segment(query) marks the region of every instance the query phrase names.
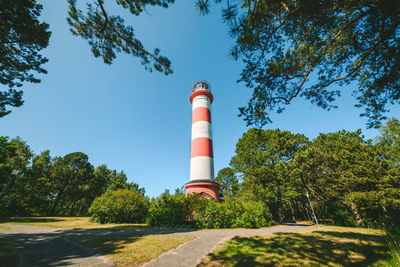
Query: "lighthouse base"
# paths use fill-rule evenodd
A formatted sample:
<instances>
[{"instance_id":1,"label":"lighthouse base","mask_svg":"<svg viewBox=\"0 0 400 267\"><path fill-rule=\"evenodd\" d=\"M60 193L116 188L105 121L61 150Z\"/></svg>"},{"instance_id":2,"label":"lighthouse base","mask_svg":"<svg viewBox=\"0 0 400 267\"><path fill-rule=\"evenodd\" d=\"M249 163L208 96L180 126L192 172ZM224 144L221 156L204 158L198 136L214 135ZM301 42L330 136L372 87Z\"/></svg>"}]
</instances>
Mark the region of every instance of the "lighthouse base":
<instances>
[{"instance_id":1,"label":"lighthouse base","mask_svg":"<svg viewBox=\"0 0 400 267\"><path fill-rule=\"evenodd\" d=\"M200 180L198 181L192 181L188 183L185 184L186 192L186 196L195 193L203 195L207 197L214 198L217 202L221 202L220 198L219 200L218 190L220 186L219 184L211 181L205 180Z\"/></svg>"}]
</instances>

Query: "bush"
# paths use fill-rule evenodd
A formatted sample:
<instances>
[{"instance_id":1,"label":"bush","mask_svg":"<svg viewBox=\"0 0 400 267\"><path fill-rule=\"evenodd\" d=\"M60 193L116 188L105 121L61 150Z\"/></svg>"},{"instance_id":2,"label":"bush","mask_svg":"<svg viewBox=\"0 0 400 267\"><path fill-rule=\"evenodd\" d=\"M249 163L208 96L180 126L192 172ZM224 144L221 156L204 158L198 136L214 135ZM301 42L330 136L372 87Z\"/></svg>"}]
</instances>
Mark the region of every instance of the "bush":
<instances>
[{"instance_id":1,"label":"bush","mask_svg":"<svg viewBox=\"0 0 400 267\"><path fill-rule=\"evenodd\" d=\"M89 213L92 215L91 220L97 222L102 223L140 223L144 221L148 212L149 203L149 199L141 193L137 191L126 189L121 189L113 191L109 190L99 197L96 198L89 209Z\"/></svg>"},{"instance_id":2,"label":"bush","mask_svg":"<svg viewBox=\"0 0 400 267\"><path fill-rule=\"evenodd\" d=\"M218 203L201 195L194 194L187 197L182 194L178 194L170 195L167 190L160 197L152 200L149 211L147 221L151 226L168 225L180 225L184 224L193 225L199 228L233 228L240 227L251 228L264 227L272 225L272 215L268 212L266 208L262 203L251 201L243 201L236 199L230 199L222 203Z\"/></svg>"},{"instance_id":3,"label":"bush","mask_svg":"<svg viewBox=\"0 0 400 267\"><path fill-rule=\"evenodd\" d=\"M267 210L263 204L258 202L250 201L243 202L235 199L230 200L222 203L217 203L213 201L210 201L204 211L200 211L196 210L195 217L196 226L200 228L235 228L239 227L250 228L264 227L272 225L272 215Z\"/></svg>"},{"instance_id":4,"label":"bush","mask_svg":"<svg viewBox=\"0 0 400 267\"><path fill-rule=\"evenodd\" d=\"M148 223L153 226L157 226L165 224L183 224L186 222L185 209L185 196L181 194L170 195L168 191L167 191L160 195L157 199L153 199L150 206L149 211L147 218Z\"/></svg>"},{"instance_id":5,"label":"bush","mask_svg":"<svg viewBox=\"0 0 400 267\"><path fill-rule=\"evenodd\" d=\"M194 225L194 219L193 210L204 210L207 205L209 201L205 198L200 195L191 195L187 197L183 194L178 194L170 195L168 191L167 191L160 195L162 196L152 200L149 211L147 219L148 223L153 226L166 225L180 225L184 224L189 225Z\"/></svg>"}]
</instances>

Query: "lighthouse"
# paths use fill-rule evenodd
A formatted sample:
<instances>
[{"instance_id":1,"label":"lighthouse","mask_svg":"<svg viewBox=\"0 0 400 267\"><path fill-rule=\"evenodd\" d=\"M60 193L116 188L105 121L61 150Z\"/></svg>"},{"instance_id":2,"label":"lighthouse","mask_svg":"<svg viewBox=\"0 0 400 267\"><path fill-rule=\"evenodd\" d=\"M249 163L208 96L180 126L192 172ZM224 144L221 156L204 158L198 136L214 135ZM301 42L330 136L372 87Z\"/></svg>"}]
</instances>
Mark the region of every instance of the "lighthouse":
<instances>
[{"instance_id":1,"label":"lighthouse","mask_svg":"<svg viewBox=\"0 0 400 267\"><path fill-rule=\"evenodd\" d=\"M190 174L190 181L185 184L186 191L186 195L196 193L201 194L219 201L218 192L219 184L214 182L214 162L212 136L211 117L210 106L213 101L213 97L209 83L204 81L198 81L193 84L192 91L190 97L190 101L192 105L192 124L191 147Z\"/></svg>"}]
</instances>

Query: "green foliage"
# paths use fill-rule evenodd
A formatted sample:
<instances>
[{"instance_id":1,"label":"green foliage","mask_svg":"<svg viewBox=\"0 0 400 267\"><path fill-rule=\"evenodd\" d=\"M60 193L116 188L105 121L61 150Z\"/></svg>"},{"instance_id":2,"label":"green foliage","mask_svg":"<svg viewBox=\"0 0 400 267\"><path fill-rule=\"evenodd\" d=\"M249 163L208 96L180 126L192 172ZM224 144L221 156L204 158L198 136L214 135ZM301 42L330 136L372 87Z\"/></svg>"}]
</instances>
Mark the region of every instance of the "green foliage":
<instances>
[{"instance_id":1,"label":"green foliage","mask_svg":"<svg viewBox=\"0 0 400 267\"><path fill-rule=\"evenodd\" d=\"M396 119L392 119L381 130L382 135L377 138L376 145L370 140L365 140L360 131L350 132L344 130L335 133L321 134L310 143L303 135L297 135L278 130L251 129L237 142L236 153L231 161L232 171L241 177L242 183L238 185L240 189L237 195L246 200L260 201L266 205L276 221L312 220L312 214L308 200L305 196L310 195L312 205L319 219L339 225L369 227L379 227L390 224L400 224L400 170L398 153L400 125Z\"/></svg>"},{"instance_id":2,"label":"green foliage","mask_svg":"<svg viewBox=\"0 0 400 267\"><path fill-rule=\"evenodd\" d=\"M383 126L379 129L381 135L376 138L378 148L379 148L382 157L389 161L390 164L396 166L400 166L400 122L397 118L392 118Z\"/></svg>"},{"instance_id":3,"label":"green foliage","mask_svg":"<svg viewBox=\"0 0 400 267\"><path fill-rule=\"evenodd\" d=\"M360 226L378 226L390 206L391 213L398 209L388 204L392 202L388 192L395 192L399 184L388 182L394 180L388 175L391 167L380 157L379 150L369 141L365 141L361 135L361 131L352 132L340 131L335 133L321 134L313 141L307 149L297 154L292 165L292 175L300 180L305 189L310 191L312 198L316 201L318 213L328 218L334 219L336 223L347 225L353 225L354 220Z\"/></svg>"},{"instance_id":4,"label":"green foliage","mask_svg":"<svg viewBox=\"0 0 400 267\"><path fill-rule=\"evenodd\" d=\"M235 174L233 169L228 167L224 168L219 171L217 176L214 181L220 185L219 192L221 194L225 197L223 198L234 196L237 194L240 189L239 186L239 181Z\"/></svg>"},{"instance_id":5,"label":"green foliage","mask_svg":"<svg viewBox=\"0 0 400 267\"><path fill-rule=\"evenodd\" d=\"M171 195L168 190L155 199L152 199L148 214L147 221L150 225L154 226L165 225L175 225L186 224L187 222L186 204L185 195L181 194L177 194Z\"/></svg>"},{"instance_id":6,"label":"green foliage","mask_svg":"<svg viewBox=\"0 0 400 267\"><path fill-rule=\"evenodd\" d=\"M104 0L95 0L87 1L87 9L85 12L77 7L77 0L68 0L69 4L69 10L67 20L71 27L72 35L79 36L88 41L92 52L95 57L102 57L105 64L111 64L116 57L116 53L123 52L131 55L140 58L142 64L150 71L154 69L158 71L163 72L167 75L173 72L170 66L171 64L168 58L160 55L160 51L157 47L152 53L147 51L142 44L139 39L135 38L134 27L125 25L124 19L120 16L112 16L107 13ZM146 6L157 6L166 8L175 0L117 0L116 3L126 9L132 14L137 16L146 10Z\"/></svg>"},{"instance_id":7,"label":"green foliage","mask_svg":"<svg viewBox=\"0 0 400 267\"><path fill-rule=\"evenodd\" d=\"M263 204L258 202L250 201L242 201L238 199L230 198L226 201L222 203L215 202L213 199L209 199L201 195L194 194L186 197L182 194L177 194L171 195L167 190L157 198L152 200L149 211L147 222L151 225L155 226L162 225L180 225L187 224L195 226L199 228L229 228L242 227L251 228L268 226L272 224L272 217Z\"/></svg>"},{"instance_id":8,"label":"green foliage","mask_svg":"<svg viewBox=\"0 0 400 267\"><path fill-rule=\"evenodd\" d=\"M108 191L101 196L95 199L89 209L89 212L92 216L91 220L100 223L140 223L144 222L149 206L149 199L139 192L134 190L124 189L119 189L114 191L112 190Z\"/></svg>"},{"instance_id":9,"label":"green foliage","mask_svg":"<svg viewBox=\"0 0 400 267\"><path fill-rule=\"evenodd\" d=\"M11 212L16 213L21 212L23 209L22 205L18 205L27 197L19 189L24 185L24 180L20 180L28 173L28 165L32 157L32 152L27 144L19 138L9 140L8 137L0 137L0 215L4 215Z\"/></svg>"},{"instance_id":10,"label":"green foliage","mask_svg":"<svg viewBox=\"0 0 400 267\"><path fill-rule=\"evenodd\" d=\"M48 150L44 151L38 155L34 155L27 144L19 138L11 139L7 137L0 137L0 215L56 215L79 216L86 215L93 200L108 190L127 189L138 191L144 195L144 189L132 182L128 182L125 173L107 169L106 165L101 165L95 169L90 163L86 154L79 152L71 153L63 157L51 157Z\"/></svg>"},{"instance_id":11,"label":"green foliage","mask_svg":"<svg viewBox=\"0 0 400 267\"><path fill-rule=\"evenodd\" d=\"M34 0L1 0L0 6L0 84L9 88L6 90L0 90L0 117L4 116L10 113L8 106L18 107L23 104L22 97L23 92L15 90L15 87L20 87L26 82L38 83L41 80L34 76L32 72L43 73L48 73L40 66L48 61L46 58L39 54L40 51L48 46L50 34L48 30L49 25L38 20L43 7Z\"/></svg>"},{"instance_id":12,"label":"green foliage","mask_svg":"<svg viewBox=\"0 0 400 267\"><path fill-rule=\"evenodd\" d=\"M272 217L263 204L258 202L250 201L242 201L232 198L222 203L218 203L214 201L209 201L205 209L203 210L195 210L195 214L194 218L197 227L202 228L236 228L240 227L249 228L253 228L270 226L272 223Z\"/></svg>"},{"instance_id":13,"label":"green foliage","mask_svg":"<svg viewBox=\"0 0 400 267\"><path fill-rule=\"evenodd\" d=\"M240 81L253 90L253 95L246 107L240 108L240 114L248 124L265 124L271 121L269 112L273 111L282 112L286 106L297 97L302 97L314 104L328 110L335 107L334 102L341 92L335 85L348 85L354 81L358 81L358 88L353 91L359 103L355 107L365 107L364 112L360 115L369 117L368 127L378 127L385 118L384 114L387 110L387 104L399 104L400 98L398 91L400 80L400 63L396 59L400 57L399 27L400 23L400 2L395 0L361 1L323 1L313 0L305 1L295 0L291 1L257 0L238 1L230 0L225 1L213 0L217 3L224 3L222 17L229 27L229 34L236 42L230 53L233 58L243 58L245 66L242 71ZM208 14L211 0L197 0L197 7L201 14Z\"/></svg>"},{"instance_id":14,"label":"green foliage","mask_svg":"<svg viewBox=\"0 0 400 267\"><path fill-rule=\"evenodd\" d=\"M387 260L388 265L393 267L400 266L400 230L399 225L391 225L385 228L386 236L386 240L387 246L389 249L390 258Z\"/></svg>"},{"instance_id":15,"label":"green foliage","mask_svg":"<svg viewBox=\"0 0 400 267\"><path fill-rule=\"evenodd\" d=\"M243 182L241 186L245 192L249 192L248 196L253 200L262 202L272 208L274 219L281 222L294 215L295 211L294 205L296 201L294 201L298 194L294 188L297 185L292 182L288 166L297 151L298 151L308 144L308 140L304 135L298 134L293 134L288 131L282 131L278 129L273 130L249 129L239 140L236 146L235 154L232 158L230 164L235 171L242 174ZM289 204L292 200L293 204Z\"/></svg>"}]
</instances>

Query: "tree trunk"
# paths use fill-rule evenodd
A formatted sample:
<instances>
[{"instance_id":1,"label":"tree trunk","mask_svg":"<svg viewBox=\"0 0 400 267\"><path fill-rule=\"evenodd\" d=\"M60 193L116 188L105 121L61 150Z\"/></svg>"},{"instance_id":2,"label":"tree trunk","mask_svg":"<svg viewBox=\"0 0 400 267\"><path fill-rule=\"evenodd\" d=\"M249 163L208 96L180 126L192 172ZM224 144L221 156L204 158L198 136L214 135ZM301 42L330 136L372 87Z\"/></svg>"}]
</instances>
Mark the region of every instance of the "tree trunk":
<instances>
[{"instance_id":1,"label":"tree trunk","mask_svg":"<svg viewBox=\"0 0 400 267\"><path fill-rule=\"evenodd\" d=\"M284 219L283 208L282 195L280 189L279 185L278 187L277 185L277 194L278 210L278 214L280 223L283 223Z\"/></svg>"},{"instance_id":2,"label":"tree trunk","mask_svg":"<svg viewBox=\"0 0 400 267\"><path fill-rule=\"evenodd\" d=\"M355 203L351 203L351 208L356 218L356 220L358 227L365 227L365 225L362 219L360 214L359 213L357 206L356 207Z\"/></svg>"},{"instance_id":3,"label":"tree trunk","mask_svg":"<svg viewBox=\"0 0 400 267\"><path fill-rule=\"evenodd\" d=\"M59 202L64 194L66 188L66 184L58 195L51 209L51 213L53 216L56 209Z\"/></svg>"},{"instance_id":4,"label":"tree trunk","mask_svg":"<svg viewBox=\"0 0 400 267\"><path fill-rule=\"evenodd\" d=\"M295 213L296 215L296 213L291 202L292 201L288 201L289 205L289 207L291 211L292 222L296 222Z\"/></svg>"},{"instance_id":5,"label":"tree trunk","mask_svg":"<svg viewBox=\"0 0 400 267\"><path fill-rule=\"evenodd\" d=\"M73 214L73 211L75 207L76 203L76 201L73 201L73 203L70 208L69 215L70 216L74 215Z\"/></svg>"}]
</instances>

